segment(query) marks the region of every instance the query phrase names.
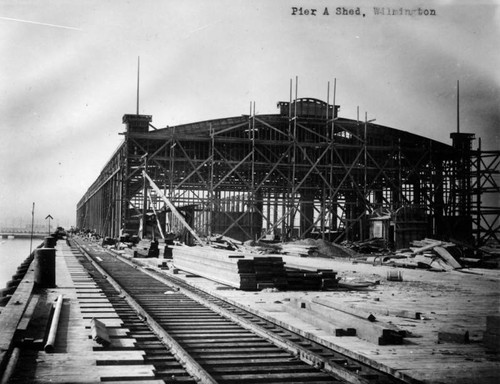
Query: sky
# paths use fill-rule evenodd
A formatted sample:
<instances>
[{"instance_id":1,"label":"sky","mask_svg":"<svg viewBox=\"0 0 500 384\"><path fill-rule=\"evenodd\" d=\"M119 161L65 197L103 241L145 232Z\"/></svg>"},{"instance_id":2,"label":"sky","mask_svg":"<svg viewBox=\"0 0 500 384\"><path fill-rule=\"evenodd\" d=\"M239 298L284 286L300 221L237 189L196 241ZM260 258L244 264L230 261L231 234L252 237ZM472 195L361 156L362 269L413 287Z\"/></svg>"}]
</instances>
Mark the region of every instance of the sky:
<instances>
[{"instance_id":1,"label":"sky","mask_svg":"<svg viewBox=\"0 0 500 384\"><path fill-rule=\"evenodd\" d=\"M0 225L31 221L32 205L35 201L35 221L42 224L49 213L59 226L75 225L76 205L123 139L122 115L136 112L137 61L140 56L140 113L152 115L156 127L248 114L250 102L256 102L256 113L278 113L276 102L289 100L290 79L298 79L298 96L326 100L328 85L336 81L336 101L342 117L356 119L358 106L362 118L376 119L376 123L428 137L451 145L450 133L457 130L457 80L460 84L460 130L481 137L483 149L500 150L500 1L480 0L265 0L83 0L1 0L0 6ZM387 9L435 10L436 15L375 15L374 6ZM343 13L343 7L361 15L336 15L337 7Z\"/></svg>"}]
</instances>

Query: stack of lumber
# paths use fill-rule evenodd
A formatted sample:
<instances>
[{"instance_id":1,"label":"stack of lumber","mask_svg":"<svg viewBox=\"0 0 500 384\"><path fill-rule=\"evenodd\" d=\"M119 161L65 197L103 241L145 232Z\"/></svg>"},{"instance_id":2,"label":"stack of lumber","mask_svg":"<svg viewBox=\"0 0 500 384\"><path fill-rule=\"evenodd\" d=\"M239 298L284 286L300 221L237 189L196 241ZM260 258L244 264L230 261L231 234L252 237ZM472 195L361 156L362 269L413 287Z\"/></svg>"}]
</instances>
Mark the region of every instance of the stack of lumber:
<instances>
[{"instance_id":1,"label":"stack of lumber","mask_svg":"<svg viewBox=\"0 0 500 384\"><path fill-rule=\"evenodd\" d=\"M246 254L221 250L215 250L207 247L203 248L189 247L176 247L173 252L173 262L175 267L181 270L200 276L243 290L259 290L269 288L287 289L287 278L282 258L278 256L263 257L250 254Z\"/></svg>"},{"instance_id":2,"label":"stack of lumber","mask_svg":"<svg viewBox=\"0 0 500 384\"><path fill-rule=\"evenodd\" d=\"M254 266L253 259L245 255L227 251L217 250L213 250L208 248L182 247L176 247L173 251L173 262L175 267L186 272L228 285L241 290L257 290L257 284Z\"/></svg>"},{"instance_id":3,"label":"stack of lumber","mask_svg":"<svg viewBox=\"0 0 500 384\"><path fill-rule=\"evenodd\" d=\"M289 289L294 290L321 290L321 276L317 273L303 270L299 270L288 268L287 271L287 277L289 285Z\"/></svg>"},{"instance_id":4,"label":"stack of lumber","mask_svg":"<svg viewBox=\"0 0 500 384\"><path fill-rule=\"evenodd\" d=\"M286 268L286 271L288 283L288 289L293 290L321 290L337 288L339 279L337 277L337 272L330 270L322 269L312 270L308 270L293 268Z\"/></svg>"},{"instance_id":5,"label":"stack of lumber","mask_svg":"<svg viewBox=\"0 0 500 384\"><path fill-rule=\"evenodd\" d=\"M173 259L174 267L183 271L215 281L238 289L250 291L267 289L292 290L321 290L337 288L338 282L337 273L329 269L302 268L291 265L290 267L286 266L282 256L262 256L249 253L244 253L213 249L208 247L203 248L193 247L174 247L173 252Z\"/></svg>"},{"instance_id":6,"label":"stack of lumber","mask_svg":"<svg viewBox=\"0 0 500 384\"><path fill-rule=\"evenodd\" d=\"M318 247L310 245L306 245L290 243L283 243L279 246L281 246L281 253L292 256L302 257L315 256L317 255Z\"/></svg>"},{"instance_id":7,"label":"stack of lumber","mask_svg":"<svg viewBox=\"0 0 500 384\"><path fill-rule=\"evenodd\" d=\"M257 285L257 289L261 290L262 289L271 288L286 289L288 285L287 275L284 267L284 263L281 257L272 256L270 257L262 257L254 257L253 263Z\"/></svg>"}]
</instances>

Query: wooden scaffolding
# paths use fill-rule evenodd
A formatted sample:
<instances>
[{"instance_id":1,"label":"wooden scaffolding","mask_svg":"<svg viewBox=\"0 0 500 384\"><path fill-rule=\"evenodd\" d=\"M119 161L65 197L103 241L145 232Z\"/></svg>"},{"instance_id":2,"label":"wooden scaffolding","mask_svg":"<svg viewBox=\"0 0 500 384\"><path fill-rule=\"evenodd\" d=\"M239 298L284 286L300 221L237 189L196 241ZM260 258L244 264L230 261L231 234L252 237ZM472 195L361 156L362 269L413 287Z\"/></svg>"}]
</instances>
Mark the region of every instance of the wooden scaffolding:
<instances>
[{"instance_id":1,"label":"wooden scaffolding","mask_svg":"<svg viewBox=\"0 0 500 384\"><path fill-rule=\"evenodd\" d=\"M480 245L492 239L498 241L500 209L483 206L484 194L500 192L493 174L498 173L499 153L472 149L473 134L452 134L453 145L448 145L411 133L375 124L366 117L363 121L338 117L339 106L313 98L296 98L278 104L279 114L255 114L255 104L251 102L249 114L158 129L151 124L152 116L126 113L123 118L126 129L123 142L77 205L77 227L94 229L103 236L117 237L123 232L149 237L172 233L180 236L185 229L166 203L165 198L173 204L199 236L223 235L241 240L269 238L287 239L313 237L339 242L362 240L369 237L369 215L382 208L394 212L405 206L424 214L429 236L459 238ZM161 190L163 197L150 187L142 171L146 172ZM405 230L412 231L410 217Z\"/></svg>"}]
</instances>

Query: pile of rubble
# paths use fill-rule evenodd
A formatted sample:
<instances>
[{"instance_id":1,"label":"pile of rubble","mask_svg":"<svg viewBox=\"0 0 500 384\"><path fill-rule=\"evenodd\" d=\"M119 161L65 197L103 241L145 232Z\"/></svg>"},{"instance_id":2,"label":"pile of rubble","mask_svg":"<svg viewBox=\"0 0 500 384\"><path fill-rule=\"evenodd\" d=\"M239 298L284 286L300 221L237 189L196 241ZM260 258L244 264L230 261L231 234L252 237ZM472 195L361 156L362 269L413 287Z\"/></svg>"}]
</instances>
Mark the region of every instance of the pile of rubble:
<instances>
[{"instance_id":1,"label":"pile of rubble","mask_svg":"<svg viewBox=\"0 0 500 384\"><path fill-rule=\"evenodd\" d=\"M341 245L346 248L351 250L357 253L364 254L371 254L375 253L380 254L384 254L391 253L387 240L380 238L372 238L367 240L354 242L344 241Z\"/></svg>"},{"instance_id":2,"label":"pile of rubble","mask_svg":"<svg viewBox=\"0 0 500 384\"><path fill-rule=\"evenodd\" d=\"M351 259L355 262L376 265L384 265L407 268L419 268L434 271L441 271L460 270L467 267L500 268L500 248L493 246L485 246L479 249L473 249L462 244L426 238L426 239L412 241L408 248L395 251L391 251L386 240L378 238L355 242L345 242L337 244L321 239L307 239L286 243L277 243L249 241L243 243L223 236L212 239L212 247L236 250L264 255L283 255L299 257L317 257Z\"/></svg>"},{"instance_id":3,"label":"pile of rubble","mask_svg":"<svg viewBox=\"0 0 500 384\"><path fill-rule=\"evenodd\" d=\"M410 247L393 253L381 254L356 258L356 262L361 263L367 263L375 265L383 265L415 269L420 268L438 272L464 268L459 261L461 258L461 253L458 247L453 243L430 239L424 239L417 241L413 241Z\"/></svg>"},{"instance_id":4,"label":"pile of rubble","mask_svg":"<svg viewBox=\"0 0 500 384\"><path fill-rule=\"evenodd\" d=\"M494 251L490 252L485 252L482 248L475 250L462 244L458 244L434 239L412 240L410 247L393 252L388 251L385 247L374 247L375 242L370 241L374 250L369 255L363 254L356 258L355 262L376 265L384 265L407 268L416 268L425 269L437 272L455 270L463 270L463 268L475 267L482 268L498 268L500 265L500 254Z\"/></svg>"}]
</instances>

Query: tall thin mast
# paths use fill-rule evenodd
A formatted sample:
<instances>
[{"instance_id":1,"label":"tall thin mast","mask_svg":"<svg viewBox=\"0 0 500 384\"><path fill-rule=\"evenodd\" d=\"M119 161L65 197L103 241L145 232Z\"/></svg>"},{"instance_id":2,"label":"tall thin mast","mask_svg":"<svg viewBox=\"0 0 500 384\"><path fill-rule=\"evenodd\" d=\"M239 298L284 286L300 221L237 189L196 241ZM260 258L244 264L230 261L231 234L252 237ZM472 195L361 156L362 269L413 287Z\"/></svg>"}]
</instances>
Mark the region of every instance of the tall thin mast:
<instances>
[{"instance_id":1,"label":"tall thin mast","mask_svg":"<svg viewBox=\"0 0 500 384\"><path fill-rule=\"evenodd\" d=\"M457 133L460 133L460 120L459 107L460 109L459 100L459 96L460 98L459 91L459 80L457 80Z\"/></svg>"},{"instance_id":2,"label":"tall thin mast","mask_svg":"<svg viewBox=\"0 0 500 384\"><path fill-rule=\"evenodd\" d=\"M138 57L137 75L137 89L136 106L136 114L139 115L139 93L140 75L140 57Z\"/></svg>"},{"instance_id":3,"label":"tall thin mast","mask_svg":"<svg viewBox=\"0 0 500 384\"><path fill-rule=\"evenodd\" d=\"M35 202L33 202L32 211L32 220L31 227L30 244L30 254L31 256L32 248L33 237L34 227L34 216L35 206Z\"/></svg>"}]
</instances>

